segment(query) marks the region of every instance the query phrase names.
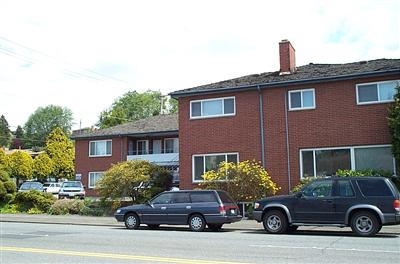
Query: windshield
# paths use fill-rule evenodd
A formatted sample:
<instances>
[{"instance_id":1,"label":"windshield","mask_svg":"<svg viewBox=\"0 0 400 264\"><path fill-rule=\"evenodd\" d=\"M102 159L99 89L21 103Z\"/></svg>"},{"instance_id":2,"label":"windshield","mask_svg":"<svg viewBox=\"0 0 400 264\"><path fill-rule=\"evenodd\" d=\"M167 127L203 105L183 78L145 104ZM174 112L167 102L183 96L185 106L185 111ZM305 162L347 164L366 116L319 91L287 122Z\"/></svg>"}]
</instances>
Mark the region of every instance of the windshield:
<instances>
[{"instance_id":1,"label":"windshield","mask_svg":"<svg viewBox=\"0 0 400 264\"><path fill-rule=\"evenodd\" d=\"M81 187L81 183L79 182L64 182L62 185L62 187L76 187L80 188Z\"/></svg>"}]
</instances>

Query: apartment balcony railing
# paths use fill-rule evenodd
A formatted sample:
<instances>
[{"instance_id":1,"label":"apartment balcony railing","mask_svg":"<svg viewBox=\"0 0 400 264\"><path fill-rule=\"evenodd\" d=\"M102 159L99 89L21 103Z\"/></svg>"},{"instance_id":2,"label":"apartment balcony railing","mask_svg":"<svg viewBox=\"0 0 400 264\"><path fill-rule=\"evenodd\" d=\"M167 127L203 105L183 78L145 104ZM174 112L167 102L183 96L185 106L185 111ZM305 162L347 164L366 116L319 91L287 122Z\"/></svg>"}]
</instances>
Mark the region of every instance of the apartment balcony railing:
<instances>
[{"instance_id":1,"label":"apartment balcony railing","mask_svg":"<svg viewBox=\"0 0 400 264\"><path fill-rule=\"evenodd\" d=\"M173 150L170 150L173 153L168 153L169 150L167 150L166 153L155 153L154 154L152 150L146 151L138 151L134 150L136 151L128 151L127 160L146 160L152 163L162 166L179 165L179 153L173 152Z\"/></svg>"}]
</instances>

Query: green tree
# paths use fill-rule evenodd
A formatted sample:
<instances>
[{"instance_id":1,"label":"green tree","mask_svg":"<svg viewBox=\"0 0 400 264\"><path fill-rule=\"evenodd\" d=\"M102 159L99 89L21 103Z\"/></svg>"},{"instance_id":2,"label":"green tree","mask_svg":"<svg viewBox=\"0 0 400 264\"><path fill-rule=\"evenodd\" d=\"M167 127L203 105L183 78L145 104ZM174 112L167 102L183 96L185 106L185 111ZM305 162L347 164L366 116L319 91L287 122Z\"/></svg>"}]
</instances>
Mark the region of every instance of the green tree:
<instances>
[{"instance_id":1,"label":"green tree","mask_svg":"<svg viewBox=\"0 0 400 264\"><path fill-rule=\"evenodd\" d=\"M59 178L74 179L74 156L75 156L73 143L64 132L62 129L57 127L50 133L47 139L45 147L45 151L48 156L53 162L53 175L57 180L57 182Z\"/></svg>"},{"instance_id":2,"label":"green tree","mask_svg":"<svg viewBox=\"0 0 400 264\"><path fill-rule=\"evenodd\" d=\"M54 164L53 160L49 157L47 153L40 153L33 161L33 176L41 180L45 180L51 176L54 171Z\"/></svg>"},{"instance_id":3,"label":"green tree","mask_svg":"<svg viewBox=\"0 0 400 264\"><path fill-rule=\"evenodd\" d=\"M9 147L9 146L11 142L11 136L12 136L11 132L9 128L9 125L4 115L1 115L0 118L0 147Z\"/></svg>"},{"instance_id":4,"label":"green tree","mask_svg":"<svg viewBox=\"0 0 400 264\"><path fill-rule=\"evenodd\" d=\"M256 161L243 161L239 163L228 162L221 162L217 170L213 170L206 172L203 176L204 181L200 185L201 188L210 189L219 189L224 190L231 194L233 199L238 202L252 202L263 197L275 194L279 189L276 184L272 180L267 171Z\"/></svg>"},{"instance_id":5,"label":"green tree","mask_svg":"<svg viewBox=\"0 0 400 264\"><path fill-rule=\"evenodd\" d=\"M140 193L138 186L142 183L150 181L154 174L157 170L157 166L150 163L150 162L142 160L136 160L132 161L126 161L115 164L103 174L103 177L98 181L96 185L96 189L98 189L100 196L104 198L110 198L114 199L116 198L131 197L133 201L137 201L139 197Z\"/></svg>"},{"instance_id":6,"label":"green tree","mask_svg":"<svg viewBox=\"0 0 400 264\"><path fill-rule=\"evenodd\" d=\"M15 182L11 180L8 173L5 170L1 170L0 168L0 203L10 201L13 196L17 190Z\"/></svg>"},{"instance_id":7,"label":"green tree","mask_svg":"<svg viewBox=\"0 0 400 264\"><path fill-rule=\"evenodd\" d=\"M400 86L399 84L396 88L396 93L394 97L394 102L389 109L388 119L388 123L391 136L392 146L392 152L396 161L396 164L399 164L400 160Z\"/></svg>"},{"instance_id":8,"label":"green tree","mask_svg":"<svg viewBox=\"0 0 400 264\"><path fill-rule=\"evenodd\" d=\"M10 174L11 176L16 178L18 183L20 179L23 180L27 180L32 178L33 159L32 158L29 154L23 151L18 150L10 154L9 158L10 170Z\"/></svg>"},{"instance_id":9,"label":"green tree","mask_svg":"<svg viewBox=\"0 0 400 264\"><path fill-rule=\"evenodd\" d=\"M35 147L43 147L49 134L56 128L59 127L65 134L69 134L71 130L72 124L72 111L67 108L62 107L53 105L50 105L45 107L39 107L29 118L24 127L25 134L24 138L24 142L28 148Z\"/></svg>"},{"instance_id":10,"label":"green tree","mask_svg":"<svg viewBox=\"0 0 400 264\"><path fill-rule=\"evenodd\" d=\"M171 113L177 113L177 101L174 99L169 99L161 95L161 93L157 91L150 91L150 90L143 93L139 93L135 91L129 92L116 100L114 102L110 108L101 112L98 124L99 128L104 128L111 127L116 125L141 119L161 114L161 108L166 109L166 112Z\"/></svg>"},{"instance_id":11,"label":"green tree","mask_svg":"<svg viewBox=\"0 0 400 264\"><path fill-rule=\"evenodd\" d=\"M25 147L23 143L24 133L23 128L20 126L18 126L16 130L13 134L14 134L14 138L12 140L10 147L10 149L24 149Z\"/></svg>"},{"instance_id":12,"label":"green tree","mask_svg":"<svg viewBox=\"0 0 400 264\"><path fill-rule=\"evenodd\" d=\"M2 170L9 171L10 168L9 163L9 156L7 155L6 154L3 148L0 148L0 171Z\"/></svg>"}]
</instances>

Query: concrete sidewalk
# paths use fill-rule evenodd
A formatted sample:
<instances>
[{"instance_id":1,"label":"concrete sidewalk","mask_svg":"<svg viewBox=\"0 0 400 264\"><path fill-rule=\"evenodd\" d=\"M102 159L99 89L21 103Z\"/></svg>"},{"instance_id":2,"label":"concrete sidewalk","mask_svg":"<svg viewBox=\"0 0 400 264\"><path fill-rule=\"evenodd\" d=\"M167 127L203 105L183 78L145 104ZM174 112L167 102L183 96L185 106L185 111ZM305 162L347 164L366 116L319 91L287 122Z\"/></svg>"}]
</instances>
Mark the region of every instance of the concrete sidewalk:
<instances>
[{"instance_id":1,"label":"concrete sidewalk","mask_svg":"<svg viewBox=\"0 0 400 264\"><path fill-rule=\"evenodd\" d=\"M57 215L37 214L39 215L31 214L0 214L0 222L14 222L35 223L58 224L84 225L103 226L108 226L123 227L125 223L119 222L113 217L81 216L83 215ZM258 223L253 220L246 220L248 219L238 222L224 225L224 228L243 229L263 229L262 224Z\"/></svg>"},{"instance_id":2,"label":"concrete sidewalk","mask_svg":"<svg viewBox=\"0 0 400 264\"><path fill-rule=\"evenodd\" d=\"M59 215L37 214L39 215L31 214L0 214L0 222L11 222L32 223L55 224L83 225L98 226L124 227L124 223L115 221L117 220L113 217L101 217L93 216L71 215ZM244 230L264 232L263 225L253 220L243 219L245 220L230 224L225 224L222 228L227 229ZM348 227L343 228L331 227L302 226L298 228L300 232L312 232L316 231L321 232L328 232L332 234L350 233L351 229ZM398 236L400 236L400 225L395 225L393 226L384 226L379 234L388 234Z\"/></svg>"}]
</instances>

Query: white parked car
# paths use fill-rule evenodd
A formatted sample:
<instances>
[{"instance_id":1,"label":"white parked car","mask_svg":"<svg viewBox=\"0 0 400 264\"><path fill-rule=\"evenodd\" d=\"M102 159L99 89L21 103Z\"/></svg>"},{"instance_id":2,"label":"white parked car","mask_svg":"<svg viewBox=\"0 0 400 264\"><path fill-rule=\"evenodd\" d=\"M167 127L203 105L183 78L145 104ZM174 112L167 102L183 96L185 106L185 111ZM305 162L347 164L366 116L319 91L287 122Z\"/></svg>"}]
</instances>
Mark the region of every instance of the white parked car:
<instances>
[{"instance_id":1,"label":"white parked car","mask_svg":"<svg viewBox=\"0 0 400 264\"><path fill-rule=\"evenodd\" d=\"M54 194L58 194L60 190L61 183L55 182L48 182L43 184L43 191L46 192Z\"/></svg>"}]
</instances>

